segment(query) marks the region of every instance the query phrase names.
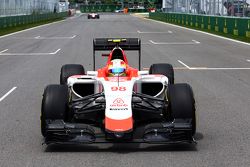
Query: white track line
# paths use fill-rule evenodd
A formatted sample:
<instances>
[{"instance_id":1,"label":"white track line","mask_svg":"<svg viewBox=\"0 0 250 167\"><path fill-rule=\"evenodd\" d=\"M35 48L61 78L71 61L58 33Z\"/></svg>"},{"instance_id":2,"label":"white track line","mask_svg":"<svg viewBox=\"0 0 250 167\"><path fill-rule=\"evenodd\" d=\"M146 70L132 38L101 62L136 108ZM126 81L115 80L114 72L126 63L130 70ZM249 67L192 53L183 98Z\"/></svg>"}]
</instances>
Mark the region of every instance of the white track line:
<instances>
[{"instance_id":1,"label":"white track line","mask_svg":"<svg viewBox=\"0 0 250 167\"><path fill-rule=\"evenodd\" d=\"M152 44L156 44L154 41L150 40L148 41L152 43Z\"/></svg>"},{"instance_id":2,"label":"white track line","mask_svg":"<svg viewBox=\"0 0 250 167\"><path fill-rule=\"evenodd\" d=\"M48 40L53 39L73 39L77 36L75 35L74 35L70 37L43 37L39 36L33 37L13 37L13 39L35 39L40 40L38 39L43 40L50 39Z\"/></svg>"},{"instance_id":3,"label":"white track line","mask_svg":"<svg viewBox=\"0 0 250 167\"><path fill-rule=\"evenodd\" d=\"M211 67L213 68L205 67L191 67L179 60L177 61L188 69L191 70L250 70L250 68L236 68L226 67L224 68L225 67L220 68L219 66L219 68L215 68Z\"/></svg>"},{"instance_id":4,"label":"white track line","mask_svg":"<svg viewBox=\"0 0 250 167\"><path fill-rule=\"evenodd\" d=\"M66 18L70 20L74 19L79 18L82 14L78 16L73 16L72 18L72 16L68 18Z\"/></svg>"},{"instance_id":5,"label":"white track line","mask_svg":"<svg viewBox=\"0 0 250 167\"><path fill-rule=\"evenodd\" d=\"M38 36L34 38L36 39L73 39L77 36L75 35L74 35L70 37L44 37Z\"/></svg>"},{"instance_id":6,"label":"white track line","mask_svg":"<svg viewBox=\"0 0 250 167\"><path fill-rule=\"evenodd\" d=\"M137 33L142 34L172 34L173 32L172 31L162 32L147 32L139 31L138 29Z\"/></svg>"},{"instance_id":7,"label":"white track line","mask_svg":"<svg viewBox=\"0 0 250 167\"><path fill-rule=\"evenodd\" d=\"M81 13L81 14L77 16L78 15L73 16L72 18L72 16L68 18L66 18L70 20L75 19L80 17L84 14Z\"/></svg>"},{"instance_id":8,"label":"white track line","mask_svg":"<svg viewBox=\"0 0 250 167\"><path fill-rule=\"evenodd\" d=\"M49 54L53 55L57 54L61 49L59 49L54 52Z\"/></svg>"},{"instance_id":9,"label":"white track line","mask_svg":"<svg viewBox=\"0 0 250 167\"><path fill-rule=\"evenodd\" d=\"M187 67L183 64L185 67L174 67L174 70L212 70L210 71L215 70L250 70L250 68L214 68L200 67L191 67L189 68ZM149 68L143 68L143 70L149 70Z\"/></svg>"},{"instance_id":10,"label":"white track line","mask_svg":"<svg viewBox=\"0 0 250 167\"><path fill-rule=\"evenodd\" d=\"M3 38L14 35L20 33L25 32L31 30L32 30L43 27L48 26L54 24L61 23L59 22L63 22L66 20L63 20L55 22L47 24L46 24L39 26L27 29L20 31L5 35L1 36L0 35L0 39Z\"/></svg>"},{"instance_id":11,"label":"white track line","mask_svg":"<svg viewBox=\"0 0 250 167\"><path fill-rule=\"evenodd\" d=\"M250 59L246 60L249 62L250 62Z\"/></svg>"},{"instance_id":12,"label":"white track line","mask_svg":"<svg viewBox=\"0 0 250 167\"><path fill-rule=\"evenodd\" d=\"M200 42L196 40L192 40L194 43L199 44L200 44Z\"/></svg>"},{"instance_id":13,"label":"white track line","mask_svg":"<svg viewBox=\"0 0 250 167\"><path fill-rule=\"evenodd\" d=\"M152 40L150 40L148 41L155 45L193 45L200 44L200 42L195 40L192 40L192 42L156 42Z\"/></svg>"},{"instance_id":14,"label":"white track line","mask_svg":"<svg viewBox=\"0 0 250 167\"><path fill-rule=\"evenodd\" d=\"M187 68L190 69L190 67L181 61L179 59L178 62Z\"/></svg>"},{"instance_id":15,"label":"white track line","mask_svg":"<svg viewBox=\"0 0 250 167\"><path fill-rule=\"evenodd\" d=\"M55 52L45 53L0 53L0 55L5 56L23 56L38 55L54 55L58 53L61 49L57 49Z\"/></svg>"},{"instance_id":16,"label":"white track line","mask_svg":"<svg viewBox=\"0 0 250 167\"><path fill-rule=\"evenodd\" d=\"M0 52L1 53L3 53L9 50L7 49L4 50Z\"/></svg>"},{"instance_id":17,"label":"white track line","mask_svg":"<svg viewBox=\"0 0 250 167\"><path fill-rule=\"evenodd\" d=\"M174 70L187 70L187 68L185 67L173 67ZM149 70L151 68L144 67L143 70Z\"/></svg>"},{"instance_id":18,"label":"white track line","mask_svg":"<svg viewBox=\"0 0 250 167\"><path fill-rule=\"evenodd\" d=\"M145 18L142 19L148 20L159 23L167 25L174 27L179 27L177 28L188 30L190 31L197 32L211 36L226 40L241 44L248 45L250 46L250 43L240 41L224 37L213 34L212 34L205 32L201 31L188 28L172 24L159 21L151 19Z\"/></svg>"},{"instance_id":19,"label":"white track line","mask_svg":"<svg viewBox=\"0 0 250 167\"><path fill-rule=\"evenodd\" d=\"M214 68L200 67L191 67L190 70L250 70L250 68Z\"/></svg>"},{"instance_id":20,"label":"white track line","mask_svg":"<svg viewBox=\"0 0 250 167\"><path fill-rule=\"evenodd\" d=\"M8 91L5 95L0 98L0 102L4 100L7 96L13 92L17 87L13 87L10 91Z\"/></svg>"}]
</instances>

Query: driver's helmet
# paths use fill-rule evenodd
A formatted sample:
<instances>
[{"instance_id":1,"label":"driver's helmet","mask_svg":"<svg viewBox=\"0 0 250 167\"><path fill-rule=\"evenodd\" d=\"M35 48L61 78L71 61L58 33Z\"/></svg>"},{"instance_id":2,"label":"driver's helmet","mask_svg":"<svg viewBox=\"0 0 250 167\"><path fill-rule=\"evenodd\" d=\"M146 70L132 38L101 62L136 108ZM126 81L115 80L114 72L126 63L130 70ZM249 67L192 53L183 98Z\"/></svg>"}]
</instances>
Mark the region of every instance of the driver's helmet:
<instances>
[{"instance_id":1,"label":"driver's helmet","mask_svg":"<svg viewBox=\"0 0 250 167\"><path fill-rule=\"evenodd\" d=\"M119 59L116 59L112 60L108 66L108 75L109 77L118 76L126 76L126 64L123 60Z\"/></svg>"}]
</instances>

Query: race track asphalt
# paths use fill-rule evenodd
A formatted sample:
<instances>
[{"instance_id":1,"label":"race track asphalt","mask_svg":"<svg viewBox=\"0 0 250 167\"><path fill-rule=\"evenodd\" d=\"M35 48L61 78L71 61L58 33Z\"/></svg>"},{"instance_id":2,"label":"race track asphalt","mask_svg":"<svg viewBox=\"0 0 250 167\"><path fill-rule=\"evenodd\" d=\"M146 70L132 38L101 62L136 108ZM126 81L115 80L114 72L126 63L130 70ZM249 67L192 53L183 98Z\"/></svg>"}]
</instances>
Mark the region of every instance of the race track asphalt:
<instances>
[{"instance_id":1,"label":"race track asphalt","mask_svg":"<svg viewBox=\"0 0 250 167\"><path fill-rule=\"evenodd\" d=\"M235 42L157 22L128 15L118 14L101 14L99 20L88 20L86 15L69 18L64 21L56 23L0 38L0 167L77 167L81 166L88 167L100 166L107 167L115 166L124 167L233 167L250 167L250 45ZM171 146L167 145L129 144L98 144L82 146L50 146L42 145L43 139L40 133L40 110L43 91L46 85L59 83L60 68L63 64L74 63L83 64L86 70L92 70L92 39L99 37L138 37L142 39L142 66L146 69L153 63L164 62L174 64L176 83L186 82L192 86L196 98L197 116L197 133L195 137L198 141L198 145L177 145ZM135 52L128 53L129 61L132 66L137 67L139 61ZM105 61L100 55L96 66L101 67Z\"/></svg>"}]
</instances>

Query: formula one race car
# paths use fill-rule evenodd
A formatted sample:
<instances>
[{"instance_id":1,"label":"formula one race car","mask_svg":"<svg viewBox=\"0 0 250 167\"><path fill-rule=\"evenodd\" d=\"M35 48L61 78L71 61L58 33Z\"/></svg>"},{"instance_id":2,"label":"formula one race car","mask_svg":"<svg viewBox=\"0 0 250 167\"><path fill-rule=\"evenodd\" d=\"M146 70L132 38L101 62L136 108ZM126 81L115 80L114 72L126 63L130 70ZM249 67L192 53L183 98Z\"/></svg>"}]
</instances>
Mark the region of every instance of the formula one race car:
<instances>
[{"instance_id":1,"label":"formula one race car","mask_svg":"<svg viewBox=\"0 0 250 167\"><path fill-rule=\"evenodd\" d=\"M99 19L100 17L100 15L96 13L90 13L92 14L88 14L87 18L88 16L88 19Z\"/></svg>"},{"instance_id":2,"label":"formula one race car","mask_svg":"<svg viewBox=\"0 0 250 167\"><path fill-rule=\"evenodd\" d=\"M188 84L174 84L174 71L172 65L164 63L158 64L152 64L149 71L141 71L141 41L137 38L118 39L98 38L93 40L93 71L85 71L83 66L79 64L70 64L62 65L59 85L49 85L45 88L42 101L41 120L41 132L45 139L45 144L78 144L123 142L128 143L196 143L193 137L196 131L195 106L195 101L192 89ZM95 53L102 50L111 51L108 55L103 54L103 56L109 56L105 67L95 70ZM135 50L139 52L139 69L130 67L124 50Z\"/></svg>"}]
</instances>

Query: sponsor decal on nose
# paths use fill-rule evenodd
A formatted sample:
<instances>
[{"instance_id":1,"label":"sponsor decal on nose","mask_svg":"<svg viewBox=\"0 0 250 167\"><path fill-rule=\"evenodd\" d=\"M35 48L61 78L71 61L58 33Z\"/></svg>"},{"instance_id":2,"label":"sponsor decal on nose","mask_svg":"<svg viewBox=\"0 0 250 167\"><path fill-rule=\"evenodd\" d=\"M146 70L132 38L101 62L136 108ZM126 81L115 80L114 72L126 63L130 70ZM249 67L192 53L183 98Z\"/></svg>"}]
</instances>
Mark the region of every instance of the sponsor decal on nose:
<instances>
[{"instance_id":1,"label":"sponsor decal on nose","mask_svg":"<svg viewBox=\"0 0 250 167\"><path fill-rule=\"evenodd\" d=\"M113 102L114 103L109 106L112 107L127 107L128 105L124 103L124 100L120 98L116 98Z\"/></svg>"}]
</instances>

